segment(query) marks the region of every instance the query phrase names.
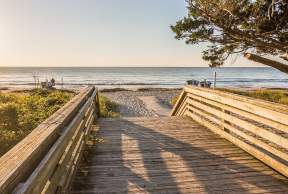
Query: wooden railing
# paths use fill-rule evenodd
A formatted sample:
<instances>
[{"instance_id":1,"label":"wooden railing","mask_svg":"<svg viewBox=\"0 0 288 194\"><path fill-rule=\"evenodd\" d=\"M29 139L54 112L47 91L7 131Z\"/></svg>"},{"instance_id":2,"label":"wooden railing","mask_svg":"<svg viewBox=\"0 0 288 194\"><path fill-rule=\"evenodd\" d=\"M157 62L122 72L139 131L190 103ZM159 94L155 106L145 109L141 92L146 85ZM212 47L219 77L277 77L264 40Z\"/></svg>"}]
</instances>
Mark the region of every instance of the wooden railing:
<instances>
[{"instance_id":1,"label":"wooden railing","mask_svg":"<svg viewBox=\"0 0 288 194\"><path fill-rule=\"evenodd\" d=\"M171 116L187 116L198 122L244 150L285 176L288 177L288 106L242 96L225 92L214 90L190 86L186 86L180 96L176 104L171 113Z\"/></svg>"},{"instance_id":2,"label":"wooden railing","mask_svg":"<svg viewBox=\"0 0 288 194\"><path fill-rule=\"evenodd\" d=\"M93 87L89 87L82 91L63 107L33 130L30 134L3 156L0 159L0 194L21 193L33 194L48 193L65 193L68 189L72 178L82 154L87 138L93 122L99 113L98 98L98 91Z\"/></svg>"}]
</instances>

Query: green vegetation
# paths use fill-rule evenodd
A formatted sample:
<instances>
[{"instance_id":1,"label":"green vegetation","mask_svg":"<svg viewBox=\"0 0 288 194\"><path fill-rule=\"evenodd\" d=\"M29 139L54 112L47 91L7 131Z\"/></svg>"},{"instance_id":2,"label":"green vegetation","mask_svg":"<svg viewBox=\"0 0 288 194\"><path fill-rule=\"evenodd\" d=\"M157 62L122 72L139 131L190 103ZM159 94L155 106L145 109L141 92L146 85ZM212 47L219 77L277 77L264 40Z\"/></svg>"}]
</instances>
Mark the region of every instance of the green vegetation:
<instances>
[{"instance_id":1,"label":"green vegetation","mask_svg":"<svg viewBox=\"0 0 288 194\"><path fill-rule=\"evenodd\" d=\"M187 16L177 22L171 28L174 33L176 39L184 39L187 44L196 45L200 43L205 43L209 48L203 52L203 59L209 61L211 67L222 65L231 55L243 53L247 58L255 61L278 69L281 71L288 73L288 67L287 63L280 64L276 59L273 63L260 56L266 55L267 56L272 55L276 57L280 57L288 61L287 47L288 39L288 13L288 7L287 0L210 0L187 0L187 6L188 12ZM250 58L247 52L253 52L256 57Z\"/></svg>"},{"instance_id":2,"label":"green vegetation","mask_svg":"<svg viewBox=\"0 0 288 194\"><path fill-rule=\"evenodd\" d=\"M1 143L0 152L0 156L7 152L7 151L28 134L36 127L47 118L60 108L74 96L74 93L65 91L53 90L32 90L34 91L29 91L13 93L8 93L4 94L0 93L0 145Z\"/></svg>"},{"instance_id":3,"label":"green vegetation","mask_svg":"<svg viewBox=\"0 0 288 194\"><path fill-rule=\"evenodd\" d=\"M219 90L233 93L246 96L264 100L283 104L288 105L288 90L280 89L268 89L252 90L248 91L232 89L219 89Z\"/></svg>"},{"instance_id":4,"label":"green vegetation","mask_svg":"<svg viewBox=\"0 0 288 194\"><path fill-rule=\"evenodd\" d=\"M99 94L99 99L100 113L100 117L105 117L103 118L112 117L118 117L120 116L119 109L119 105L117 103L113 102L104 96L100 95Z\"/></svg>"},{"instance_id":5,"label":"green vegetation","mask_svg":"<svg viewBox=\"0 0 288 194\"><path fill-rule=\"evenodd\" d=\"M172 98L170 102L173 107L176 103L179 97L178 95L176 96L173 98Z\"/></svg>"},{"instance_id":6,"label":"green vegetation","mask_svg":"<svg viewBox=\"0 0 288 194\"><path fill-rule=\"evenodd\" d=\"M139 88L136 90L140 92L153 91L171 91L175 90L173 91L178 90L182 90L182 88L172 88L174 89L170 88L160 88L154 87L156 88L150 87L147 87L143 88Z\"/></svg>"},{"instance_id":7,"label":"green vegetation","mask_svg":"<svg viewBox=\"0 0 288 194\"><path fill-rule=\"evenodd\" d=\"M98 91L103 92L114 92L127 91L131 91L131 90L123 88L108 88L106 89L101 89Z\"/></svg>"}]
</instances>

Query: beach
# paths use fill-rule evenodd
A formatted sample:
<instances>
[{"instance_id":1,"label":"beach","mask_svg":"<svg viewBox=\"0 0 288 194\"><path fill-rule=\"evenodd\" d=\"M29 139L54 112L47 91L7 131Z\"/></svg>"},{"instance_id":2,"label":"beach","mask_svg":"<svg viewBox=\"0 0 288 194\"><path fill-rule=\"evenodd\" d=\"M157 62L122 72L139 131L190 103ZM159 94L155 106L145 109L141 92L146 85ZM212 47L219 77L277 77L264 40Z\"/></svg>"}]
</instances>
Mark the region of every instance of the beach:
<instances>
[{"instance_id":1,"label":"beach","mask_svg":"<svg viewBox=\"0 0 288 194\"><path fill-rule=\"evenodd\" d=\"M151 98L155 103L164 108L169 112L172 108L171 100L177 96L181 93L182 88L125 88L127 89L119 88L111 88L107 89L99 89L99 94L104 96L119 106L119 112L122 117L159 117L160 115L158 112L158 107L152 108L146 105L151 103ZM34 87L27 87L23 88L19 86L17 87L10 87L0 88L0 93L8 93L15 92L28 91L34 89ZM75 87L67 89L59 89L66 91L72 91L78 93L87 86L80 87ZM165 115L168 116L168 113ZM149 97L145 98L142 97Z\"/></svg>"},{"instance_id":2,"label":"beach","mask_svg":"<svg viewBox=\"0 0 288 194\"><path fill-rule=\"evenodd\" d=\"M119 113L120 117L151 117L168 116L173 106L171 100L180 95L182 90L185 85L183 87L175 88L160 88L142 87L138 88L134 87L130 88L99 88L99 94L105 97L118 106L118 110L115 111ZM250 97L258 98L266 100L274 100L278 98L277 96L283 97L284 101L282 100L286 105L286 98L287 88L278 88L256 87L242 87L226 86L228 87L217 88L220 90L225 90L229 92L237 93L243 95L248 95L245 93L254 91L257 92ZM11 87L0 88L0 93L8 93L15 92L28 91L34 89L32 86L28 87L15 86ZM84 88L89 86L82 85L84 86L78 87L61 88L56 90L69 91L78 93ZM283 93L277 94L277 91L283 91ZM262 91L267 91L266 93L260 92ZM278 102L282 103L281 101Z\"/></svg>"},{"instance_id":3,"label":"beach","mask_svg":"<svg viewBox=\"0 0 288 194\"><path fill-rule=\"evenodd\" d=\"M170 111L172 107L171 101L174 97L179 95L182 89L165 89L161 88L155 89L147 88L149 89L142 89L135 91L130 90L116 91L111 90L100 92L100 94L106 97L112 101L118 104L120 109L119 111L122 117L157 117L162 115L159 112L159 108L154 105L148 106L155 100L158 105L162 108L162 107ZM144 97L150 97L148 98L142 98Z\"/></svg>"},{"instance_id":4,"label":"beach","mask_svg":"<svg viewBox=\"0 0 288 194\"><path fill-rule=\"evenodd\" d=\"M66 90L70 90L77 92L88 86L96 86L104 96L119 104L121 115L125 117L138 116L157 116L153 107L156 104L161 104L164 108L171 109L170 100L180 93L181 89L186 85L187 80L195 79L200 81L205 80L213 82L213 72L217 70L217 81L216 86L220 88L234 88L244 90L251 90L263 88L288 88L288 76L274 69L265 67L258 68L246 67L239 68L223 67L214 69L207 67L137 67L67 67L0 67L0 90L2 93L14 91L28 90L36 88L40 88L40 83L51 80L53 77L56 81L55 89ZM152 98L141 98L147 96Z\"/></svg>"},{"instance_id":5,"label":"beach","mask_svg":"<svg viewBox=\"0 0 288 194\"><path fill-rule=\"evenodd\" d=\"M272 68L266 67L223 67L219 68L199 67L0 67L0 87L19 88L28 88L35 87L35 83L37 84L42 82L49 81L53 78L56 80L56 88L61 89L73 89L82 88L88 85L95 85L98 89L109 88L125 88L133 90L137 90L139 88L181 88L186 84L187 80L196 80L201 81L205 80L213 82L214 78L213 76L215 70L217 73L217 87L241 87L245 88L256 87L264 87L273 88L277 87L282 88L288 88L288 75L283 73Z\"/></svg>"}]
</instances>

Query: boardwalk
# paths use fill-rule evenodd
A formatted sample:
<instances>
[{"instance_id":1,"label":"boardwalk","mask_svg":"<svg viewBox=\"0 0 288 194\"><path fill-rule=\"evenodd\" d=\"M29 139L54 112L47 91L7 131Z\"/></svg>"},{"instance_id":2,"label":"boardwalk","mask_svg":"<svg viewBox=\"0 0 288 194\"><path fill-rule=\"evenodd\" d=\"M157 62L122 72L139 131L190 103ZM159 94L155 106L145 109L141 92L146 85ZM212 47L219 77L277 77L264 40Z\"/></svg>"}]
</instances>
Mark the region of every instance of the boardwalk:
<instances>
[{"instance_id":1,"label":"boardwalk","mask_svg":"<svg viewBox=\"0 0 288 194\"><path fill-rule=\"evenodd\" d=\"M81 164L73 183L71 193L86 193L197 193L288 193L288 186L287 179L283 177L239 148L191 120L187 118L173 117L163 117L160 118L99 119L97 122L99 126L98 136L103 138L104 142L94 146L90 152L86 162Z\"/></svg>"}]
</instances>

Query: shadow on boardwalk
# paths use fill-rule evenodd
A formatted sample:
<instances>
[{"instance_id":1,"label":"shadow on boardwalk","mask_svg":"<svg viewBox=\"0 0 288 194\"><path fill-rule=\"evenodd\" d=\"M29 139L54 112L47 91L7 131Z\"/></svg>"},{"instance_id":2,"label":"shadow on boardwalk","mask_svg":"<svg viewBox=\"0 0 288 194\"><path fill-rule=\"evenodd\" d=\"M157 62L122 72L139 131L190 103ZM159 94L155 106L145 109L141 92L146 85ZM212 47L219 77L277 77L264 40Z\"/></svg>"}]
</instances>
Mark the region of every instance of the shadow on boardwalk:
<instances>
[{"instance_id":1,"label":"shadow on boardwalk","mask_svg":"<svg viewBox=\"0 0 288 194\"><path fill-rule=\"evenodd\" d=\"M99 122L100 127L99 136L103 137L105 141L103 144L99 144L92 148L87 163L83 163L74 181L72 193L148 193L266 193L271 193L275 192L284 193L288 192L287 180L249 155L225 140L212 133L203 127L187 119L179 118L170 118L125 119L106 119Z\"/></svg>"}]
</instances>

